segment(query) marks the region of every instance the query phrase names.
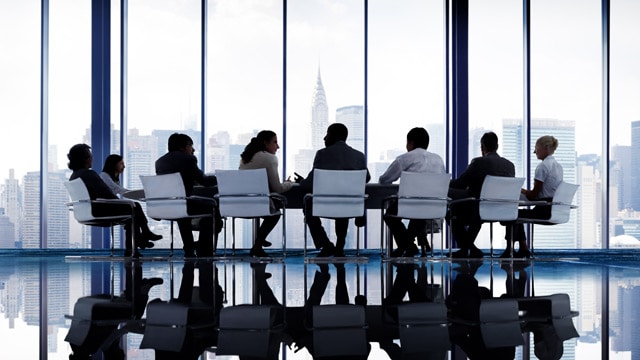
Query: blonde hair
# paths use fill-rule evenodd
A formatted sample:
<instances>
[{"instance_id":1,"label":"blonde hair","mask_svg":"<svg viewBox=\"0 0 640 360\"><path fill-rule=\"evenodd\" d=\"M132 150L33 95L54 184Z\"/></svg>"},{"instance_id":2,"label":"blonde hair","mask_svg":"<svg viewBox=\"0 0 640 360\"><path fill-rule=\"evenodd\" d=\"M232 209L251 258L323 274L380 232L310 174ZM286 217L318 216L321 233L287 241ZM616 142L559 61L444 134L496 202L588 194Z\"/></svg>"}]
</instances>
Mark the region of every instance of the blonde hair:
<instances>
[{"instance_id":1,"label":"blonde hair","mask_svg":"<svg viewBox=\"0 0 640 360\"><path fill-rule=\"evenodd\" d=\"M550 154L554 153L558 146L558 140L554 137L550 135L544 135L546 136L542 136L536 141L536 145L540 145L544 147L549 150Z\"/></svg>"}]
</instances>

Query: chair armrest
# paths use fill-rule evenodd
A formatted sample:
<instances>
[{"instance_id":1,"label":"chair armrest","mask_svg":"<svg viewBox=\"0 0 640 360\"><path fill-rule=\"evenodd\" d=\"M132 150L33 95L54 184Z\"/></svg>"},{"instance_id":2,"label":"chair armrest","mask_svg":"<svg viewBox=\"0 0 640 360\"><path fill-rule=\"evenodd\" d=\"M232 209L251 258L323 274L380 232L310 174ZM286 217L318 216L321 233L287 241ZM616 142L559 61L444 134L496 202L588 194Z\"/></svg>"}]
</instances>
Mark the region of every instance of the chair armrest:
<instances>
[{"instance_id":1,"label":"chair armrest","mask_svg":"<svg viewBox=\"0 0 640 360\"><path fill-rule=\"evenodd\" d=\"M269 195L271 199L275 200L286 206L287 202L287 197L279 193L270 193Z\"/></svg>"},{"instance_id":2,"label":"chair armrest","mask_svg":"<svg viewBox=\"0 0 640 360\"><path fill-rule=\"evenodd\" d=\"M449 201L449 205L453 205L462 203L479 201L479 199L474 197L467 197L469 198L454 199Z\"/></svg>"},{"instance_id":3,"label":"chair armrest","mask_svg":"<svg viewBox=\"0 0 640 360\"><path fill-rule=\"evenodd\" d=\"M131 206L135 206L135 201L128 199L109 199L100 198L90 201L93 203L105 203L118 204L122 204Z\"/></svg>"}]
</instances>

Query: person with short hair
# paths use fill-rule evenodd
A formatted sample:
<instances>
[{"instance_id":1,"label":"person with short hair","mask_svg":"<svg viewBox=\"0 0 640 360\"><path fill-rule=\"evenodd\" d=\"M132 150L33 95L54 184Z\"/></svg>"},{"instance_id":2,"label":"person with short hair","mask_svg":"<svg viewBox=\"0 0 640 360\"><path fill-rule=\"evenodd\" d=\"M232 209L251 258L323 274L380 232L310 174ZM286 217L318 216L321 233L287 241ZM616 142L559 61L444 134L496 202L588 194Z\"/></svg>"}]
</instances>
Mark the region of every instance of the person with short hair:
<instances>
[{"instance_id":1,"label":"person with short hair","mask_svg":"<svg viewBox=\"0 0 640 360\"><path fill-rule=\"evenodd\" d=\"M379 184L390 184L399 179L403 171L422 173L445 173L445 168L444 163L441 157L434 153L427 151L430 139L427 130L421 127L412 128L407 134L406 139L406 148L407 152L399 156L393 161L385 172L379 179ZM397 249L390 254L394 257L402 256L411 257L419 253L419 251L412 238L418 237L419 242L424 243L426 247L429 246L426 238L425 229L427 225L427 220L410 219L408 228L403 224L402 219L392 216L385 216L384 221L390 229L393 235L397 245ZM398 210L398 205L397 200L392 202L387 210L386 215L396 215Z\"/></svg>"},{"instance_id":2,"label":"person with short hair","mask_svg":"<svg viewBox=\"0 0 640 360\"><path fill-rule=\"evenodd\" d=\"M348 133L348 129L344 124L338 123L333 123L328 128L324 138L325 148L318 150L315 156L312 169L306 178L296 178L302 188L310 192L312 191L313 183L313 173L314 169L338 170L367 170L366 182L370 182L370 175L368 171L364 154L346 144ZM317 249L321 249L318 257L337 256L344 256L344 248L349 222L349 218L339 219L335 219L335 231L337 239L335 245L330 241L326 232L321 223L320 218L312 215L312 208L309 213L303 208L305 212L305 218L315 245Z\"/></svg>"},{"instance_id":3,"label":"person with short hair","mask_svg":"<svg viewBox=\"0 0 640 360\"><path fill-rule=\"evenodd\" d=\"M184 183L186 195L191 196L194 191L194 184L209 187L217 186L217 180L215 176L205 175L198 166L192 139L187 134L175 133L168 138L168 152L155 162L156 174L160 175L174 173L180 173ZM210 257L214 255L217 244L218 235L222 228L222 221L218 210L212 197L211 200L205 199L187 199L187 213L194 215L211 214L211 217L204 217L199 219L199 236L197 244L194 242L192 220L187 218L177 220L183 243L185 257L193 257L197 251L197 257Z\"/></svg>"},{"instance_id":4,"label":"person with short hair","mask_svg":"<svg viewBox=\"0 0 640 360\"><path fill-rule=\"evenodd\" d=\"M239 169L266 169L270 192L282 193L290 189L293 184L289 181L281 182L278 169L278 157L275 155L279 147L276 133L269 130L263 130L258 133L246 146L242 154ZM271 246L270 242L266 240L269 234L278 223L280 215L263 217L257 232L255 242L250 251L250 256L263 257L268 257L268 254L264 251L263 247Z\"/></svg>"},{"instance_id":5,"label":"person with short hair","mask_svg":"<svg viewBox=\"0 0 640 360\"><path fill-rule=\"evenodd\" d=\"M449 197L454 200L471 197L479 198L484 180L487 175L511 177L515 177L515 166L511 161L498 155L498 136L493 132L485 132L481 139L481 148L482 156L473 159L465 171L456 179L450 181ZM482 224L479 213L478 201L469 201L452 204L448 218L453 236L461 249L453 254L455 258L482 258L483 252L473 244L481 228Z\"/></svg>"}]
</instances>

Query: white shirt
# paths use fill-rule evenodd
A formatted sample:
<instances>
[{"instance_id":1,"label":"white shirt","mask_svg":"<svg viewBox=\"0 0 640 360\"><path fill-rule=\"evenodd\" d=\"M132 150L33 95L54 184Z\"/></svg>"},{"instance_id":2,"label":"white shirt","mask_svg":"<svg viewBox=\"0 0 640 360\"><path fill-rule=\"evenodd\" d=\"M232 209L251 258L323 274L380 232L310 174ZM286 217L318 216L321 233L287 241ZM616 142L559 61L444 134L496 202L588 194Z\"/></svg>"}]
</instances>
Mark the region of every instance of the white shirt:
<instances>
[{"instance_id":1,"label":"white shirt","mask_svg":"<svg viewBox=\"0 0 640 360\"><path fill-rule=\"evenodd\" d=\"M444 163L441 157L434 153L429 152L425 149L420 148L416 148L397 157L390 165L383 175L380 176L379 181L380 184L389 184L399 179L403 171L423 173L427 172L432 173L444 173L445 171Z\"/></svg>"},{"instance_id":2,"label":"white shirt","mask_svg":"<svg viewBox=\"0 0 640 360\"><path fill-rule=\"evenodd\" d=\"M536 167L534 179L543 182L542 188L537 198L551 198L553 197L558 186L563 179L563 168L555 159L552 155L549 155Z\"/></svg>"}]
</instances>

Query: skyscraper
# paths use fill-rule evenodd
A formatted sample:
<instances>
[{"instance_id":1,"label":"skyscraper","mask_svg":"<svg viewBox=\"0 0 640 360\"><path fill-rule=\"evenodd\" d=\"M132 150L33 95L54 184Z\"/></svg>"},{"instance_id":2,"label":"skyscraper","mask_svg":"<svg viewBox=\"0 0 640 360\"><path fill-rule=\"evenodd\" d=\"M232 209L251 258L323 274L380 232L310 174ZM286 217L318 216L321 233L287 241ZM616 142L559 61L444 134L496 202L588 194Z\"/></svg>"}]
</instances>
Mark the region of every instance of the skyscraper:
<instances>
[{"instance_id":1,"label":"skyscraper","mask_svg":"<svg viewBox=\"0 0 640 360\"><path fill-rule=\"evenodd\" d=\"M364 110L363 106L357 105L347 106L336 109L336 122L344 124L348 129L348 144L355 149L365 153L364 114Z\"/></svg>"},{"instance_id":2,"label":"skyscraper","mask_svg":"<svg viewBox=\"0 0 640 360\"><path fill-rule=\"evenodd\" d=\"M617 210L622 210L632 206L633 191L632 171L633 173L632 162L632 146L615 145L611 149L611 158L614 163L612 167L612 173L611 178L613 183L617 184L619 193L617 206Z\"/></svg>"},{"instance_id":3,"label":"skyscraper","mask_svg":"<svg viewBox=\"0 0 640 360\"><path fill-rule=\"evenodd\" d=\"M48 172L48 186L47 190L48 201L47 214L48 212L46 248L69 248L69 211L66 204L69 198L64 184L67 180L67 176L65 172ZM24 189L23 218L23 235L22 248L41 248L40 235L40 172L28 172L23 179Z\"/></svg>"},{"instance_id":4,"label":"skyscraper","mask_svg":"<svg viewBox=\"0 0 640 360\"><path fill-rule=\"evenodd\" d=\"M5 213L14 226L14 233L12 237L12 241L20 241L21 218L22 216L21 206L22 200L21 195L21 191L18 179L15 178L14 173L14 169L9 169L9 178L5 179L5 183L2 189L2 196L0 200L0 205L5 208Z\"/></svg>"},{"instance_id":5,"label":"skyscraper","mask_svg":"<svg viewBox=\"0 0 640 360\"><path fill-rule=\"evenodd\" d=\"M631 122L631 165L630 169L631 173L632 197L630 200L631 207L635 210L640 210L640 120Z\"/></svg>"},{"instance_id":6,"label":"skyscraper","mask_svg":"<svg viewBox=\"0 0 640 360\"><path fill-rule=\"evenodd\" d=\"M311 143L312 149L320 149L324 147L323 139L329 124L328 113L328 104L320 73L320 69L318 69L317 80L313 93L311 109L312 114L311 119Z\"/></svg>"}]
</instances>

